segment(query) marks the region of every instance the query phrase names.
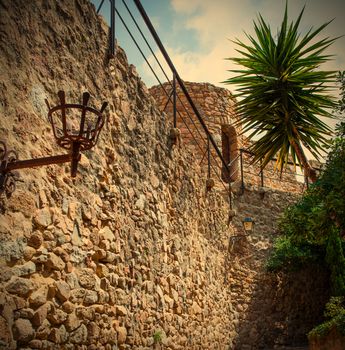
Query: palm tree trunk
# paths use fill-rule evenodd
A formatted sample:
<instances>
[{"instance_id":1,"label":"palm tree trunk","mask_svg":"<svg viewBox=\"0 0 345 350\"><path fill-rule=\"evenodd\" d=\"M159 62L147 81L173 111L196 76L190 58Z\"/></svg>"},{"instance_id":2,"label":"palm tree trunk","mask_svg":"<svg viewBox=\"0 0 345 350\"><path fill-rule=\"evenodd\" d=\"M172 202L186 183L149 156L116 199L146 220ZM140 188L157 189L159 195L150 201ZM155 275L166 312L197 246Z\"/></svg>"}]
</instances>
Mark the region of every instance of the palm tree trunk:
<instances>
[{"instance_id":1,"label":"palm tree trunk","mask_svg":"<svg viewBox=\"0 0 345 350\"><path fill-rule=\"evenodd\" d=\"M306 157L302 147L300 143L293 139L294 140L290 140L291 145L293 148L296 154L299 161L300 161L303 168L305 177L309 178L313 184L317 180L316 171L311 166Z\"/></svg>"}]
</instances>

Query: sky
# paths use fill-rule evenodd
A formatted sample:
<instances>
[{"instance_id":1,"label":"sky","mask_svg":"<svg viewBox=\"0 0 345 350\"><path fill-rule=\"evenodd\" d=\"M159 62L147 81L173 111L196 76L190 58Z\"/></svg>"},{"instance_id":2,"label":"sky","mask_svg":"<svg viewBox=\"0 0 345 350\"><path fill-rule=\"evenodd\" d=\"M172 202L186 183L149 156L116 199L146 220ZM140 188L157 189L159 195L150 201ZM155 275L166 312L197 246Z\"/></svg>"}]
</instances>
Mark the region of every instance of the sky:
<instances>
[{"instance_id":1,"label":"sky","mask_svg":"<svg viewBox=\"0 0 345 350\"><path fill-rule=\"evenodd\" d=\"M285 0L142 0L142 3L181 77L186 81L203 82L208 82L222 87L226 87L233 91L235 87L221 83L234 74L227 71L238 67L225 58L239 56L236 51L236 45L231 41L237 39L246 41L244 32L253 34L253 22L260 13L275 32L281 22L285 6ZM345 0L288 0L289 19L295 20L305 4L306 6L300 29L303 34L312 27L316 28L329 20L334 20L320 34L318 38L331 37L339 37L345 34ZM116 18L116 36L120 46L125 49L130 63L134 64L143 80L148 86L157 85L157 81L118 18ZM320 67L324 70L345 70L345 37L341 37L328 49L327 53L334 55L333 59ZM137 39L145 54L157 73L160 80L165 81L162 74L158 74L159 68L149 50L134 27L121 0L116 0L116 6L128 25L133 34ZM169 70L164 64L157 47L146 30L144 32L167 73ZM126 0L126 2L137 19L141 28L145 27L132 1ZM105 0L101 13L109 22L109 1ZM100 4L100 0L92 0L96 7Z\"/></svg>"}]
</instances>

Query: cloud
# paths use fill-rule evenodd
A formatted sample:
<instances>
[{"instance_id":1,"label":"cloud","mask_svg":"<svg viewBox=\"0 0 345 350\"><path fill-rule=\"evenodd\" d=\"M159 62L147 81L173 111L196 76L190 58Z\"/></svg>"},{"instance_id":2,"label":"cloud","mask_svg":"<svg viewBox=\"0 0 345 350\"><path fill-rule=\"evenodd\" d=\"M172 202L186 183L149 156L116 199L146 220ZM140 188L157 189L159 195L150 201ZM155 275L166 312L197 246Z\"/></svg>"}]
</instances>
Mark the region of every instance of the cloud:
<instances>
[{"instance_id":1,"label":"cloud","mask_svg":"<svg viewBox=\"0 0 345 350\"><path fill-rule=\"evenodd\" d=\"M208 81L218 85L230 75L225 71L236 68L233 62L223 60L223 58L237 56L236 45L227 39L233 40L237 38L243 41L247 41L244 31L253 34L253 22L260 12L271 26L273 33L281 23L285 5L285 0L278 1L268 0L241 0L240 5L238 0L215 0L211 1L199 0L171 0L172 7L178 15L187 15L184 24L186 28L196 31L198 40L199 48L193 47L193 52L181 51L177 43L170 46L169 52L178 69L186 80L201 81ZM345 13L345 4L343 0L329 0L326 5L323 0L308 0L301 26L301 31L307 31L311 26L318 27L326 21ZM340 38L326 52L330 54L338 53L334 59L324 65L323 69L335 70L344 69L345 54L345 38ZM337 18L320 34L322 38L326 36L333 37L345 34L345 29L342 24L342 18ZM295 0L289 2L289 19L296 19L306 0Z\"/></svg>"},{"instance_id":2,"label":"cloud","mask_svg":"<svg viewBox=\"0 0 345 350\"><path fill-rule=\"evenodd\" d=\"M187 1L183 0L171 0L171 4L173 8L176 12L181 13L190 14L194 12L199 8L202 3L202 1L198 0L191 0Z\"/></svg>"}]
</instances>

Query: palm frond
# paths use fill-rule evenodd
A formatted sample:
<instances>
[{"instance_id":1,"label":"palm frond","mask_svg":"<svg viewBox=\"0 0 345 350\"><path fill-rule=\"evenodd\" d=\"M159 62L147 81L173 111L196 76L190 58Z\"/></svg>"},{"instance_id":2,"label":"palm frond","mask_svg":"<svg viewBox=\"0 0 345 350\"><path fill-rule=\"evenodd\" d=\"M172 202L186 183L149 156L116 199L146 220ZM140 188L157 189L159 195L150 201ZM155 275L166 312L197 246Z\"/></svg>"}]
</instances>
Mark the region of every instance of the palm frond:
<instances>
[{"instance_id":1,"label":"palm frond","mask_svg":"<svg viewBox=\"0 0 345 350\"><path fill-rule=\"evenodd\" d=\"M305 146L317 158L328 143L327 137L331 132L329 126L319 117L332 118L330 110L336 106L335 99L328 94L331 89L330 83L335 82L336 72L318 70L321 64L329 60L333 56L323 53L337 38L323 38L315 43L315 39L332 21L327 22L315 29L311 28L302 36L299 32L299 26L305 10L304 6L295 22L288 23L288 11L286 3L283 19L275 40L270 27L260 14L254 24L255 37L245 33L249 43L247 44L237 39L234 42L241 57L228 58L242 68L229 71L237 75L224 81L229 84L235 84L239 87L235 95L238 99L237 109L244 134L250 132L249 139L259 135L259 140L255 141L250 149L255 153L254 161L263 160L263 165L267 164L273 157L277 157L277 169L282 170L290 158L294 164L306 166L299 157L300 151L295 148Z\"/></svg>"}]
</instances>

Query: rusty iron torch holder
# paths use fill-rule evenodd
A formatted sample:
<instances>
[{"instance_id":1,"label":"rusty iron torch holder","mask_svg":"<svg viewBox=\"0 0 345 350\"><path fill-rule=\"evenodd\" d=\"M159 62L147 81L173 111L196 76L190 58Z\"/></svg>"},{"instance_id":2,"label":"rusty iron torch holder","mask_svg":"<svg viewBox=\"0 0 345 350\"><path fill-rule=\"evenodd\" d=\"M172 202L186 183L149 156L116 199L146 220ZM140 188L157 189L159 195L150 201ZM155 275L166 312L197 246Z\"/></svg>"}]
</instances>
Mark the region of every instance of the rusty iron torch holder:
<instances>
[{"instance_id":1,"label":"rusty iron torch holder","mask_svg":"<svg viewBox=\"0 0 345 350\"><path fill-rule=\"evenodd\" d=\"M0 195L4 192L9 195L15 190L15 177L12 171L19 169L71 162L71 176L75 177L77 173L77 169L81 156L80 152L94 147L98 140L100 132L104 124L105 120L103 112L107 105L105 101L99 111L87 105L90 95L87 91L83 95L83 100L82 104L65 104L65 91L59 91L58 94L60 100L60 104L51 108L47 100L46 101L48 108L48 118L52 126L54 136L59 146L68 150L67 154L39 158L24 160L19 160L16 152L12 150L7 150L6 144L0 140L0 171ZM73 129L66 112L71 111L81 111L80 121L77 129Z\"/></svg>"}]
</instances>

